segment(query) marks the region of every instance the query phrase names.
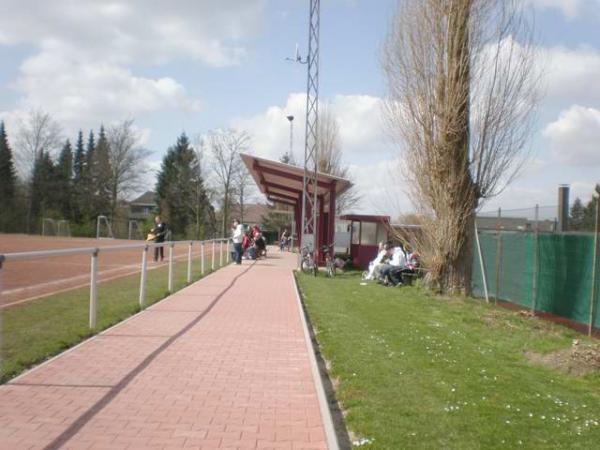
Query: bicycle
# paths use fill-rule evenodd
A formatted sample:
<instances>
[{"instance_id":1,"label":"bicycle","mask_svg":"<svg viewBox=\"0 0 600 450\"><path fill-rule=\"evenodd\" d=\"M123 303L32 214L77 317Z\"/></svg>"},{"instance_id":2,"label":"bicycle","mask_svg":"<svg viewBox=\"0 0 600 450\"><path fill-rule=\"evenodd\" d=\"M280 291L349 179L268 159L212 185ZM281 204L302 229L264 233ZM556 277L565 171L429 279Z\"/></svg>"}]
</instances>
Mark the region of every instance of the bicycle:
<instances>
[{"instance_id":1,"label":"bicycle","mask_svg":"<svg viewBox=\"0 0 600 450\"><path fill-rule=\"evenodd\" d=\"M323 246L323 253L325 258L326 266L326 273L329 278L334 278L336 274L336 265L334 255L334 250L333 245L329 246Z\"/></svg>"},{"instance_id":2,"label":"bicycle","mask_svg":"<svg viewBox=\"0 0 600 450\"><path fill-rule=\"evenodd\" d=\"M318 266L314 258L313 253L308 246L302 248L301 270L307 274L313 274L316 278L318 270Z\"/></svg>"}]
</instances>

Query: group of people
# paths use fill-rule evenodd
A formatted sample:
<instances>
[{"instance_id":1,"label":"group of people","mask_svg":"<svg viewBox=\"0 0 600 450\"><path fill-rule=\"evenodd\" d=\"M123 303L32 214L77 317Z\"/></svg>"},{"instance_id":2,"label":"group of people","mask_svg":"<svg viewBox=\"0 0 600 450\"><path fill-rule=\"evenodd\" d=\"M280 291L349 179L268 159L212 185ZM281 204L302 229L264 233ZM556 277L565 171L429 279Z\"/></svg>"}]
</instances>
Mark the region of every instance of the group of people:
<instances>
[{"instance_id":1,"label":"group of people","mask_svg":"<svg viewBox=\"0 0 600 450\"><path fill-rule=\"evenodd\" d=\"M419 255L415 252L407 252L402 243L395 246L391 242L379 244L379 250L375 259L370 262L368 271L365 276L365 280L375 280L387 286L398 286L402 285L404 275L414 275L419 265Z\"/></svg>"},{"instance_id":2,"label":"group of people","mask_svg":"<svg viewBox=\"0 0 600 450\"><path fill-rule=\"evenodd\" d=\"M286 229L285 228L280 238L279 244L280 246L280 251L290 250L290 246L291 238L288 234L288 230Z\"/></svg>"},{"instance_id":3,"label":"group of people","mask_svg":"<svg viewBox=\"0 0 600 450\"><path fill-rule=\"evenodd\" d=\"M239 222L236 218L233 222L232 231L233 253L233 259L236 264L241 264L242 258L251 259L256 259L262 257L266 257L266 241L257 223L245 231L244 225Z\"/></svg>"}]
</instances>

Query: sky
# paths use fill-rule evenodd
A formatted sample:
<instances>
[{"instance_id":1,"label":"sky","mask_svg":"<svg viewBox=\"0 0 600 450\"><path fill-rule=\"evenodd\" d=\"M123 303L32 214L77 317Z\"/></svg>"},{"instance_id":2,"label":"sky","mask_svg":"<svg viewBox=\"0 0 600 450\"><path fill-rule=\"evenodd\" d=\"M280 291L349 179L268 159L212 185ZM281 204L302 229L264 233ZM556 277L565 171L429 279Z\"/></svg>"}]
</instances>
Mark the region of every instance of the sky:
<instances>
[{"instance_id":1,"label":"sky","mask_svg":"<svg viewBox=\"0 0 600 450\"><path fill-rule=\"evenodd\" d=\"M289 124L285 116L294 114L294 152L297 159L303 154L306 75L306 66L285 60L293 55L297 43L303 55L307 53L308 0L56 0L0 0L0 119L5 121L9 137L30 109L46 110L62 127L65 136L74 140L78 129L94 129L133 118L145 147L152 151L147 163L155 171L167 149L183 131L193 140L215 128L245 129L252 137L251 153L277 160L289 147ZM525 0L534 11L545 95L539 109L536 127L528 146L531 155L518 178L499 195L482 205L482 210L526 208L556 204L558 184L570 184L573 198L590 199L595 183L600 181L600 31L600 0ZM386 130L382 106L387 91L380 62L382 44L398 0L321 0L320 97L338 119L344 158L361 199L354 212L400 215L414 209L402 175L395 168L400 153ZM152 176L148 177L148 189L153 188Z\"/></svg>"}]
</instances>

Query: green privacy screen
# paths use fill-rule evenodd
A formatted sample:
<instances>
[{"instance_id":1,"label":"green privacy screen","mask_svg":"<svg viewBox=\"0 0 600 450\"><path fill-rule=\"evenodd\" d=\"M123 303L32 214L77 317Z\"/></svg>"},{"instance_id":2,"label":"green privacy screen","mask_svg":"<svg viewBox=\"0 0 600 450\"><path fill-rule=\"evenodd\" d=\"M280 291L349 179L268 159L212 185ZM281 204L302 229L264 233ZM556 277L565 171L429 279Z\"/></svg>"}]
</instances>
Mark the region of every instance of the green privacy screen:
<instances>
[{"instance_id":1,"label":"green privacy screen","mask_svg":"<svg viewBox=\"0 0 600 450\"><path fill-rule=\"evenodd\" d=\"M592 289L592 272L594 237L589 235L540 234L537 239L537 258L535 257L536 245L536 238L533 233L515 232L479 232L480 241L487 278L489 296L520 305L531 309L535 298L535 310L553 314L588 325L590 301ZM484 298L483 280L478 253L474 251L473 295ZM600 307L600 296L597 289L595 301L595 327L600 328L600 315L597 311Z\"/></svg>"}]
</instances>

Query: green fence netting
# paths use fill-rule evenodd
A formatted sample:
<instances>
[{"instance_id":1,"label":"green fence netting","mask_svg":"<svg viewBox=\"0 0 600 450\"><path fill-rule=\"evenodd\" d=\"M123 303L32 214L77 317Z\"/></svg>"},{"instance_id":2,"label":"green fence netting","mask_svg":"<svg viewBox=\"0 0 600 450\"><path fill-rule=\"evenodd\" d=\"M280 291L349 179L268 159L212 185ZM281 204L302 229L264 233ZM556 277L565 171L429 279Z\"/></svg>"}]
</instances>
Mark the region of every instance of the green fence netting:
<instances>
[{"instance_id":1,"label":"green fence netting","mask_svg":"<svg viewBox=\"0 0 600 450\"><path fill-rule=\"evenodd\" d=\"M479 236L484 265L487 277L488 291L490 298L496 298L529 308L535 304L536 311L546 312L588 325L592 287L592 276L594 235L541 234L536 238L535 233L515 232L494 232L480 231ZM474 251L473 290L474 296L484 297L483 279L478 252ZM595 302L595 327L600 329L600 288L597 288Z\"/></svg>"}]
</instances>

